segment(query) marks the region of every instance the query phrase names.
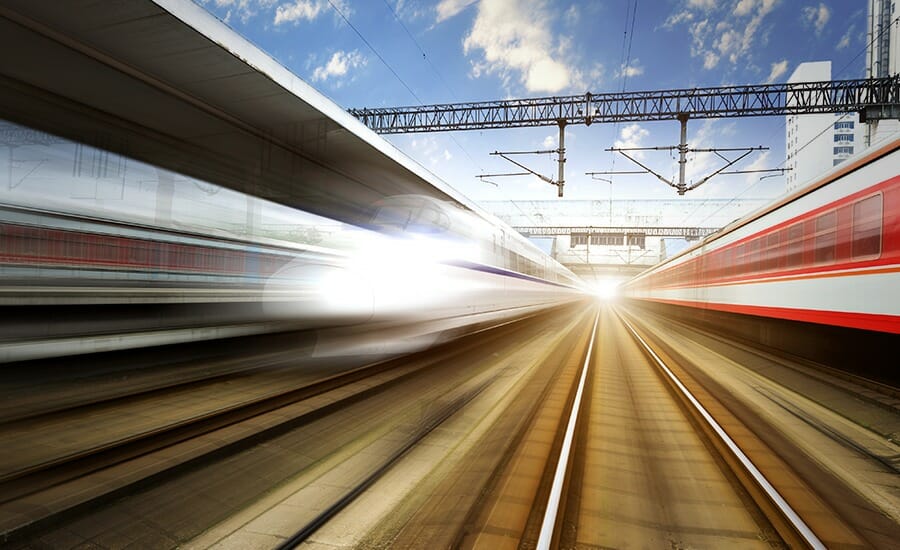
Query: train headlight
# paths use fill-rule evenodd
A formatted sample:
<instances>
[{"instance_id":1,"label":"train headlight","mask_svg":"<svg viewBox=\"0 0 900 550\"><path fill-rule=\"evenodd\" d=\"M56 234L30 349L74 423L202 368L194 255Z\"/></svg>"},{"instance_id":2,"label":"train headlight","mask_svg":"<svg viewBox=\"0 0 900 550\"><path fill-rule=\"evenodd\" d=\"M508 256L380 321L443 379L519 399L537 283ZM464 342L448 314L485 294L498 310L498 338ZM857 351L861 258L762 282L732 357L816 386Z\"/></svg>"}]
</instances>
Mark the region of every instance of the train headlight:
<instances>
[{"instance_id":1,"label":"train headlight","mask_svg":"<svg viewBox=\"0 0 900 550\"><path fill-rule=\"evenodd\" d=\"M445 298L447 283L446 268L440 264L447 251L442 249L442 242L438 240L422 239L397 239L385 238L372 241L355 259L351 271L366 279L370 283L374 296L374 305L375 313L394 315L427 311Z\"/></svg>"},{"instance_id":2,"label":"train headlight","mask_svg":"<svg viewBox=\"0 0 900 550\"><path fill-rule=\"evenodd\" d=\"M350 320L368 319L373 313L373 291L370 280L342 259L335 259L332 263L314 262L299 259L293 261L273 275L266 283L264 295L264 308L268 317L325 321L345 319Z\"/></svg>"}]
</instances>

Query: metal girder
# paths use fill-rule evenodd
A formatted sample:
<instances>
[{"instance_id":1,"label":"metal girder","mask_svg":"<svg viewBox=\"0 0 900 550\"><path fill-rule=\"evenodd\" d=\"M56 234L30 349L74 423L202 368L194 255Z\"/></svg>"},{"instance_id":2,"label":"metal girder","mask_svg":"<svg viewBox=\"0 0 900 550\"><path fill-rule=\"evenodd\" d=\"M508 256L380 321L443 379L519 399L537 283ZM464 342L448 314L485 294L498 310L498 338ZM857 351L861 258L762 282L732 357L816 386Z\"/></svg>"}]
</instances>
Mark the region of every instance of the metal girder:
<instances>
[{"instance_id":1,"label":"metal girder","mask_svg":"<svg viewBox=\"0 0 900 550\"><path fill-rule=\"evenodd\" d=\"M865 112L872 119L882 113L886 116L896 113L900 102L900 76L878 78L800 83L790 83L593 94L420 106L350 109L350 113L376 132L382 134L580 124L674 120L685 116L692 119L843 112Z\"/></svg>"},{"instance_id":2,"label":"metal girder","mask_svg":"<svg viewBox=\"0 0 900 550\"><path fill-rule=\"evenodd\" d=\"M640 235L651 237L681 237L689 239L698 239L718 231L720 228L696 227L615 227L591 226L517 226L512 228L525 236L555 236L576 234L581 235L602 235L617 234Z\"/></svg>"}]
</instances>

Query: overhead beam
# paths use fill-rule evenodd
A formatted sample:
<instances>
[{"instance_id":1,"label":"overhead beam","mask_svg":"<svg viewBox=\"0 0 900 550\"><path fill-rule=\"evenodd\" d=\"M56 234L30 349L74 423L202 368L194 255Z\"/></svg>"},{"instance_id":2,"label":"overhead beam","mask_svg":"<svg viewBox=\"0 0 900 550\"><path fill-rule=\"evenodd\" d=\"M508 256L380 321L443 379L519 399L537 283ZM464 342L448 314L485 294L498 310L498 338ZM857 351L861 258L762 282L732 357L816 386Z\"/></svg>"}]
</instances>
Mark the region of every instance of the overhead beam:
<instances>
[{"instance_id":1,"label":"overhead beam","mask_svg":"<svg viewBox=\"0 0 900 550\"><path fill-rule=\"evenodd\" d=\"M900 111L900 75L880 78L813 82L732 86L579 95L418 106L350 109L350 113L376 132L382 134L583 124L675 120L685 117L695 119L845 112L861 112L869 119L895 117Z\"/></svg>"},{"instance_id":2,"label":"overhead beam","mask_svg":"<svg viewBox=\"0 0 900 550\"><path fill-rule=\"evenodd\" d=\"M512 228L525 236L556 236L576 234L581 235L602 235L617 234L640 235L652 237L681 237L689 239L698 239L718 231L720 228L708 227L638 227L594 226L517 226Z\"/></svg>"}]
</instances>

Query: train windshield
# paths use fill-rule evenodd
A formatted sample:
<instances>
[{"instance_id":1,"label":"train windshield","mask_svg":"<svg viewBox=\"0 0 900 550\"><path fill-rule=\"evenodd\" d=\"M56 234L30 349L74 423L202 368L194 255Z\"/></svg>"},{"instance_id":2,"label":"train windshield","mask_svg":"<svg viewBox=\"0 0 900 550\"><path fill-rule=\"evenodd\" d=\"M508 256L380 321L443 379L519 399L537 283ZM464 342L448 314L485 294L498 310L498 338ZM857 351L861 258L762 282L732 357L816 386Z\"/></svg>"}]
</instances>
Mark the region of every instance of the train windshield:
<instances>
[{"instance_id":1,"label":"train windshield","mask_svg":"<svg viewBox=\"0 0 900 550\"><path fill-rule=\"evenodd\" d=\"M394 204L381 206L371 221L377 230L400 231L419 234L440 234L448 231L450 227L450 220L447 214L429 204Z\"/></svg>"},{"instance_id":2,"label":"train windshield","mask_svg":"<svg viewBox=\"0 0 900 550\"><path fill-rule=\"evenodd\" d=\"M397 229L404 230L409 223L412 211L409 208L400 206L382 206L373 218L373 223L377 228L386 229Z\"/></svg>"}]
</instances>

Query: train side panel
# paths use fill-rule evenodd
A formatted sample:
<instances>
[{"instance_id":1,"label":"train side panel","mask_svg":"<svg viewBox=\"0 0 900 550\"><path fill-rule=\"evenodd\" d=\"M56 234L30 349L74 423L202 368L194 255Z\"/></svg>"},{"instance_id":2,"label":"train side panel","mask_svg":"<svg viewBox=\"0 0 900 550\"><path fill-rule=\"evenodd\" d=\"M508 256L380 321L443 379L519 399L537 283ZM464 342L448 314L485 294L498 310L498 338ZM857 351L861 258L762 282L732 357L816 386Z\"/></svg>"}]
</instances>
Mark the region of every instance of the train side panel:
<instances>
[{"instance_id":1,"label":"train side panel","mask_svg":"<svg viewBox=\"0 0 900 550\"><path fill-rule=\"evenodd\" d=\"M760 216L711 238L676 258L646 272L625 286L627 297L698 308L900 334L900 225L900 176L896 173L900 162L900 140L895 140L871 160L862 159L852 170L847 170Z\"/></svg>"}]
</instances>

